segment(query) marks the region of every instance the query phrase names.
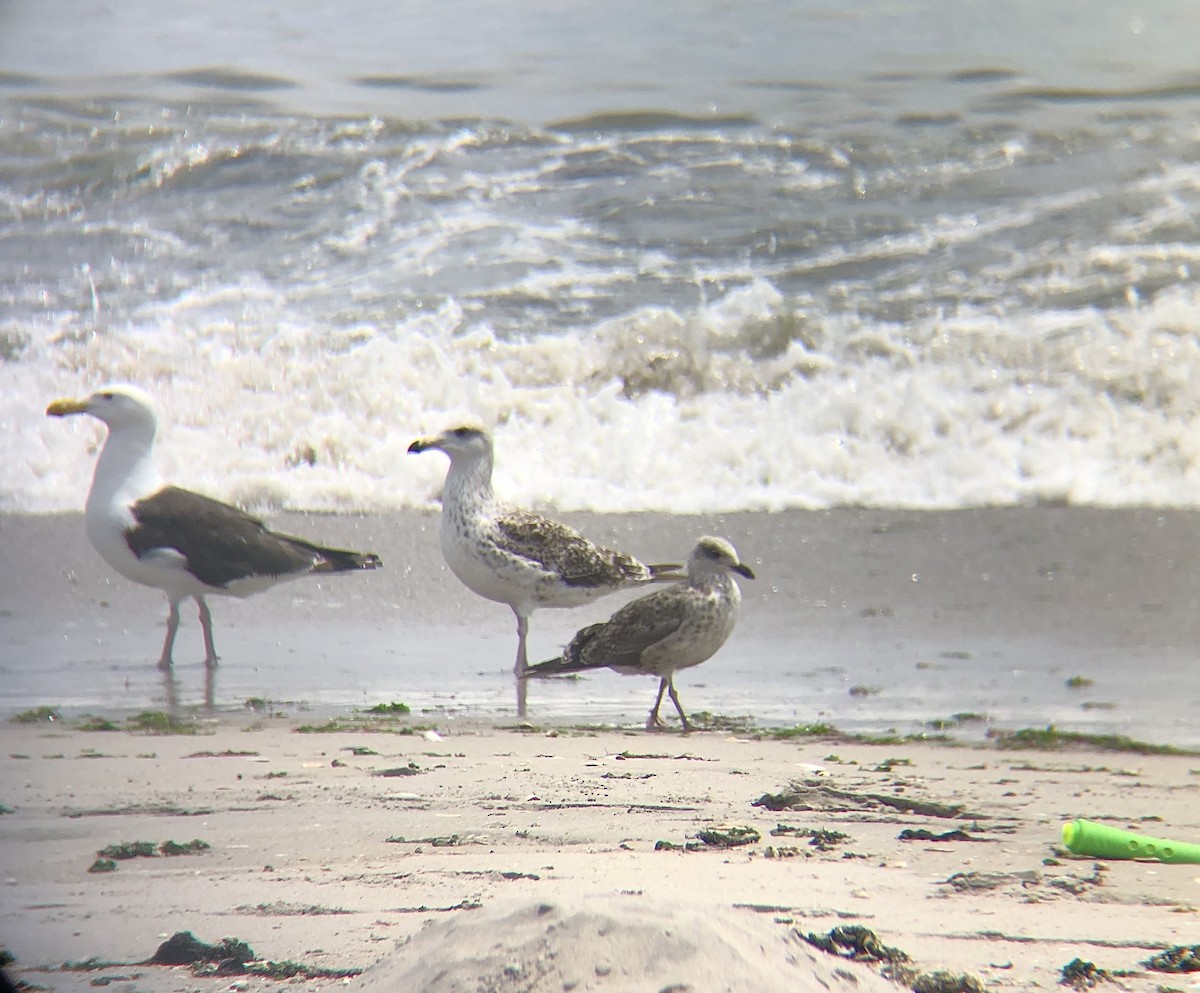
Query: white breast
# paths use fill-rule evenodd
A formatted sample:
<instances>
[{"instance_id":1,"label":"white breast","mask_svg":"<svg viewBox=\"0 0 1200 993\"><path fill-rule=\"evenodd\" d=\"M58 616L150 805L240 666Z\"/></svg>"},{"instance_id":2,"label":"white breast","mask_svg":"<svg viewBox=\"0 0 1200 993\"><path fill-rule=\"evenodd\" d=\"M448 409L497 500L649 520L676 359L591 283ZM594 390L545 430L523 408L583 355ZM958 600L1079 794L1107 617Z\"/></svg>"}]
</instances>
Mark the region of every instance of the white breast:
<instances>
[{"instance_id":1,"label":"white breast","mask_svg":"<svg viewBox=\"0 0 1200 993\"><path fill-rule=\"evenodd\" d=\"M126 531L136 526L136 522L127 505L89 500L85 513L85 523L88 536L97 551L108 565L121 575L134 582L162 589L173 600L211 591L187 571L185 557L173 549L161 549L145 554L140 558L133 553L126 540Z\"/></svg>"},{"instance_id":2,"label":"white breast","mask_svg":"<svg viewBox=\"0 0 1200 993\"><path fill-rule=\"evenodd\" d=\"M485 522L476 520L469 523L454 519L454 515L444 513L441 531L442 552L449 568L460 581L478 595L494 601L515 605L534 599L535 571L526 567L523 563L500 551L487 537Z\"/></svg>"}]
</instances>

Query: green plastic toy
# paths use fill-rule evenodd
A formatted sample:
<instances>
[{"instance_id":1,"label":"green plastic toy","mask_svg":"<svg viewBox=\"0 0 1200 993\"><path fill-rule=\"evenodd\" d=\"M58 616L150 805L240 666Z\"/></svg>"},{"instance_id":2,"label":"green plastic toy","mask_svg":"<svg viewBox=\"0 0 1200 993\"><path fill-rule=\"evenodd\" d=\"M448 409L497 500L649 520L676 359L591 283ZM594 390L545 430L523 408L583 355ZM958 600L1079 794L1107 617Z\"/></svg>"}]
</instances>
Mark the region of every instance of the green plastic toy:
<instances>
[{"instance_id":1,"label":"green plastic toy","mask_svg":"<svg viewBox=\"0 0 1200 993\"><path fill-rule=\"evenodd\" d=\"M1174 864L1200 864L1200 844L1181 843L1137 834L1083 819L1077 819L1062 826L1062 841L1074 854L1111 859L1147 859Z\"/></svg>"}]
</instances>

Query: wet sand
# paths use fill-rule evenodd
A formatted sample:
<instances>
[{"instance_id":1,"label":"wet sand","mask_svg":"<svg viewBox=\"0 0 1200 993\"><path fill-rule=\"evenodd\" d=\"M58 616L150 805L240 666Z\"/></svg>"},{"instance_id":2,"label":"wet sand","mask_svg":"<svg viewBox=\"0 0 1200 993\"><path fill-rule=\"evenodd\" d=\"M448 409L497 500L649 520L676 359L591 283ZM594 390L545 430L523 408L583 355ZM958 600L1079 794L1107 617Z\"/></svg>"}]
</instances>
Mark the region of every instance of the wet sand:
<instances>
[{"instance_id":1,"label":"wet sand","mask_svg":"<svg viewBox=\"0 0 1200 993\"><path fill-rule=\"evenodd\" d=\"M1099 510L1049 507L939 513L851 510L709 517L565 515L591 536L656 561L680 560L700 533L730 537L760 578L744 584L743 620L724 649L706 665L681 675L678 688L687 710L748 717L766 725L825 722L847 731L915 731L965 712L986 718L961 733L996 727L1056 726L1200 746L1200 683L1194 678L1200 635L1200 514L1191 511ZM278 529L381 553L386 567L379 572L289 583L245 601L213 598L217 643L223 662L212 690L217 709L238 711L252 697L323 712L396 700L445 720L512 717L511 667L516 635L510 610L470 595L446 570L438 551L436 514L414 512L366 517L278 514L268 518ZM162 595L113 576L86 541L80 516L1 516L0 659L3 704L12 711L47 704L71 713L120 712L205 702L199 627L188 604L177 643L177 679L165 686L155 669L166 610ZM654 695L654 681L600 672L581 679L533 684L529 719L641 725ZM608 616L626 597L618 594L581 609L538 611L531 627L531 658L550 658L581 626Z\"/></svg>"}]
</instances>

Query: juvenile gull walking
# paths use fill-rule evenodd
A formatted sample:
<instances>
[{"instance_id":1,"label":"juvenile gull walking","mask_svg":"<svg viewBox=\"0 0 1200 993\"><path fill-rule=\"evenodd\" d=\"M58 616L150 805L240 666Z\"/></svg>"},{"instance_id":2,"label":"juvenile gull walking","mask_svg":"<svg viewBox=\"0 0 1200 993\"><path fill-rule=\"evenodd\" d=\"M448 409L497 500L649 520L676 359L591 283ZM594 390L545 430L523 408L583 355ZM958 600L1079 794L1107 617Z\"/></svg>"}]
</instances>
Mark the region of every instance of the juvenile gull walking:
<instances>
[{"instance_id":1,"label":"juvenile gull walking","mask_svg":"<svg viewBox=\"0 0 1200 993\"><path fill-rule=\"evenodd\" d=\"M414 441L407 451L414 454L436 449L450 456L450 465L442 495L441 548L448 567L470 590L485 598L509 605L516 617L518 641L515 669L517 680L517 712L523 717L526 707L527 636L529 616L539 607L576 607L613 591L657 581L680 579L679 564L647 565L626 554L595 545L573 529L535 513L505 507L496 500L492 490L493 444L488 432L474 426L453 428L438 436Z\"/></svg>"},{"instance_id":2,"label":"juvenile gull walking","mask_svg":"<svg viewBox=\"0 0 1200 993\"><path fill-rule=\"evenodd\" d=\"M213 640L211 614L205 598L209 593L245 597L285 580L308 574L376 569L382 564L378 556L322 546L267 530L261 521L232 506L181 488L164 484L153 463L152 451L157 425L153 401L133 386L110 386L85 398L53 401L45 412L52 417L87 413L105 423L109 432L96 466L85 509L87 535L103 559L120 574L135 582L164 590L169 603L166 633L158 668L171 669L181 601L191 596L197 604L206 652L205 663L210 670L219 663Z\"/></svg>"},{"instance_id":3,"label":"juvenile gull walking","mask_svg":"<svg viewBox=\"0 0 1200 993\"><path fill-rule=\"evenodd\" d=\"M648 674L660 677L658 693L646 724L648 730L664 727L658 714L664 691L668 692L686 732L692 730L673 683L674 672L706 662L725 642L736 624L742 595L732 572L753 580L754 572L740 561L732 544L718 537L701 537L690 555L686 581L629 602L606 621L579 630L561 657L535 665L526 674L531 677L547 677L606 667L623 674Z\"/></svg>"}]
</instances>

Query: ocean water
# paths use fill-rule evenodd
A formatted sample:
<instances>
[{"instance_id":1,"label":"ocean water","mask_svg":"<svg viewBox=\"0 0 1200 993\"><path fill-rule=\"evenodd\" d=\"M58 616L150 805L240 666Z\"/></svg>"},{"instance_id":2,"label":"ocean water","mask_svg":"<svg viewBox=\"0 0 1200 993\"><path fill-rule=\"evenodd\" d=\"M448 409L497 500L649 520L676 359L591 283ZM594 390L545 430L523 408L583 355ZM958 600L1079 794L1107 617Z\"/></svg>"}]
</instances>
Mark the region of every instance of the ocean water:
<instances>
[{"instance_id":1,"label":"ocean water","mask_svg":"<svg viewBox=\"0 0 1200 993\"><path fill-rule=\"evenodd\" d=\"M1200 8L1188 1L981 4L931 0L603 3L229 3L179 5L12 0L0 8L0 511L50 512L81 507L101 430L92 423L47 421L45 403L111 381L137 381L164 407L161 460L172 479L258 509L388 510L427 505L439 491L445 460L406 458L412 438L469 417L496 429L498 489L513 501L576 510L692 513L848 506L943 508L1031 503L1197 506L1200 499L1200 285L1200 76L1194 59Z\"/></svg>"}]
</instances>

